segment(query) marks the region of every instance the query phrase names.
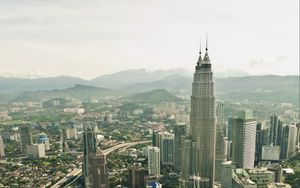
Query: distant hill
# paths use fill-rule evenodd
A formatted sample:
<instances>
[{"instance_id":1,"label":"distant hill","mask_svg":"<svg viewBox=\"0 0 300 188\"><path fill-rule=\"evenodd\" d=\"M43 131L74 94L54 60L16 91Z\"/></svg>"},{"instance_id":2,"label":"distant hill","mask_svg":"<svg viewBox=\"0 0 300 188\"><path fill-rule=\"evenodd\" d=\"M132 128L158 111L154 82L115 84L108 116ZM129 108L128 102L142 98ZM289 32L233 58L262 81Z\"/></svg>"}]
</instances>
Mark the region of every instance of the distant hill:
<instances>
[{"instance_id":1,"label":"distant hill","mask_svg":"<svg viewBox=\"0 0 300 188\"><path fill-rule=\"evenodd\" d=\"M79 78L67 76L60 76L56 77L43 78L31 79L11 78L0 78L0 93L20 93L26 91L44 90L63 89L74 86L74 85L79 84L86 84L87 82L88 81Z\"/></svg>"},{"instance_id":2,"label":"distant hill","mask_svg":"<svg viewBox=\"0 0 300 188\"><path fill-rule=\"evenodd\" d=\"M152 103L169 102L178 102L182 101L182 99L175 96L168 92L167 90L163 89L158 89L156 90L151 91L140 93L139 93L131 97L130 97L133 101L146 102Z\"/></svg>"},{"instance_id":3,"label":"distant hill","mask_svg":"<svg viewBox=\"0 0 300 188\"><path fill-rule=\"evenodd\" d=\"M122 71L107 75L100 76L96 78L89 81L89 85L98 86L107 88L118 89L125 87L129 85L144 82L150 82L159 80L171 75L177 74L184 75L188 75L191 73L187 70L185 69L172 69L166 70L148 71L145 69L137 69L135 70L128 70Z\"/></svg>"},{"instance_id":4,"label":"distant hill","mask_svg":"<svg viewBox=\"0 0 300 188\"><path fill-rule=\"evenodd\" d=\"M133 93L149 91L159 89L166 89L172 93L178 94L181 92L186 93L190 93L192 81L192 77L189 77L176 74L177 75L172 75L160 80L150 82L133 84L126 87L122 88L123 91L127 93Z\"/></svg>"},{"instance_id":5,"label":"distant hill","mask_svg":"<svg viewBox=\"0 0 300 188\"><path fill-rule=\"evenodd\" d=\"M280 76L268 75L266 76L253 76L230 78L215 78L215 92L218 97L225 100L238 102L243 100L248 99L252 101L259 101L263 100L271 102L289 102L299 106L299 76ZM192 82L192 77L188 77L177 75L173 75L161 80L145 83L140 83L131 85L123 88L124 92L144 92L163 88L169 91L173 94L183 96L188 99L191 94Z\"/></svg>"},{"instance_id":6,"label":"distant hill","mask_svg":"<svg viewBox=\"0 0 300 188\"><path fill-rule=\"evenodd\" d=\"M120 93L116 91L110 89L104 88L99 88L90 86L78 85L74 85L76 86L70 88L64 89L59 89L47 91L43 90L29 92L25 92L21 94L16 98L13 100L18 101L44 101L53 98L77 98L82 100L86 100L90 97L95 98L100 98L106 96L116 96L120 95Z\"/></svg>"}]
</instances>

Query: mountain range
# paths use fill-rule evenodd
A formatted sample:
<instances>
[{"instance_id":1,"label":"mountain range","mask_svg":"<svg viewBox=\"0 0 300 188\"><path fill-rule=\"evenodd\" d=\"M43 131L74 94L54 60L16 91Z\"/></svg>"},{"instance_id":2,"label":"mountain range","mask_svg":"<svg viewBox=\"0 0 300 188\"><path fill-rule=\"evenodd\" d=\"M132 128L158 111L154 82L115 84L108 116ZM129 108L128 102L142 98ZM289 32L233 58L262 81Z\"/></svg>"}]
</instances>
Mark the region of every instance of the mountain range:
<instances>
[{"instance_id":1,"label":"mountain range","mask_svg":"<svg viewBox=\"0 0 300 188\"><path fill-rule=\"evenodd\" d=\"M10 78L0 78L0 102L7 102L13 100L19 101L34 100L45 100L49 98L58 97L80 98L84 100L89 97L96 98L107 96L133 96L138 93L148 92L154 90L158 90L160 94L167 96L168 94L158 89L164 89L174 95L189 99L191 91L192 77L193 74L183 70L156 71L150 72L142 69L117 72L117 73L101 76L91 80L86 80L74 77L64 76L49 78L30 79ZM254 76L215 78L216 95L220 98L226 100L242 100L246 99L253 100L268 100L276 102L291 102L299 106L299 76L280 76L268 75L266 76ZM168 98L173 98L169 96Z\"/></svg>"}]
</instances>

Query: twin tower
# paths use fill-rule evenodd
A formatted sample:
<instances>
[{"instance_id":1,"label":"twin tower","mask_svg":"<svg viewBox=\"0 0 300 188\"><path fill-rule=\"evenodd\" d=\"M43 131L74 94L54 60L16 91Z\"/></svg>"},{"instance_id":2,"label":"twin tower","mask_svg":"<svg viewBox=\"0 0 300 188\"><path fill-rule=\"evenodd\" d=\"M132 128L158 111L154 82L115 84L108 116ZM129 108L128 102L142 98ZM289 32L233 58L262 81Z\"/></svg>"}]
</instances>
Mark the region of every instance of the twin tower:
<instances>
[{"instance_id":1,"label":"twin tower","mask_svg":"<svg viewBox=\"0 0 300 188\"><path fill-rule=\"evenodd\" d=\"M216 100L214 94L214 88L213 75L210 60L208 53L207 45L206 44L205 54L202 60L201 49L200 48L199 58L195 70L192 86L191 106L190 123L190 138L183 143L183 147L187 147L190 149L183 148L184 155L183 160L187 160L188 164L182 173L184 180L194 175L198 179L199 187L208 188L213 188L215 179L215 158L216 136L216 105L215 107Z\"/></svg>"}]
</instances>

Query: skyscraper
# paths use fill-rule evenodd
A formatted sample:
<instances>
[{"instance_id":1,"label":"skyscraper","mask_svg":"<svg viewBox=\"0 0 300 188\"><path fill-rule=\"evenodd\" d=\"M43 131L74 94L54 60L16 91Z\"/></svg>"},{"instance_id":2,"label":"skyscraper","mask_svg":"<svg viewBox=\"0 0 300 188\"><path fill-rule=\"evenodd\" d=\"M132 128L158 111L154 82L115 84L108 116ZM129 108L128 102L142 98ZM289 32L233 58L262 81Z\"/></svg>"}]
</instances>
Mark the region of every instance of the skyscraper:
<instances>
[{"instance_id":1,"label":"skyscraper","mask_svg":"<svg viewBox=\"0 0 300 188\"><path fill-rule=\"evenodd\" d=\"M84 127L84 133L83 137L84 141L84 146L83 151L84 159L82 169L83 167L83 173L85 181L85 186L88 188L90 187L90 180L89 176L90 176L89 162L90 154L96 153L97 144L96 141L96 135L93 127L90 126L85 124Z\"/></svg>"},{"instance_id":2,"label":"skyscraper","mask_svg":"<svg viewBox=\"0 0 300 188\"><path fill-rule=\"evenodd\" d=\"M246 111L241 111L238 113L238 117L234 118L233 135L233 144L232 142L233 147L232 152L233 150L232 160L233 164L237 165L237 168L254 168L255 150L256 128L256 121L254 117L253 119L252 113L253 112L248 110Z\"/></svg>"},{"instance_id":3,"label":"skyscraper","mask_svg":"<svg viewBox=\"0 0 300 188\"><path fill-rule=\"evenodd\" d=\"M226 161L227 158L225 154L227 151L225 153L225 148L227 148L226 143L227 145L227 138L225 137L225 133L224 114L224 102L219 100L216 103L216 115L217 119L216 128L216 151L215 169L215 180L216 182L220 182L221 180L221 175L222 163Z\"/></svg>"},{"instance_id":4,"label":"skyscraper","mask_svg":"<svg viewBox=\"0 0 300 188\"><path fill-rule=\"evenodd\" d=\"M90 174L89 175L89 179L90 187L93 188L109 188L108 176L107 167L106 156L100 148L98 148L96 152L97 153L90 153L89 156L89 170Z\"/></svg>"},{"instance_id":5,"label":"skyscraper","mask_svg":"<svg viewBox=\"0 0 300 188\"><path fill-rule=\"evenodd\" d=\"M134 165L133 166L129 168L128 173L129 171L128 178L129 188L136 188L145 187L145 182L144 178L145 174L145 170L141 165L141 163L134 163Z\"/></svg>"},{"instance_id":6,"label":"skyscraper","mask_svg":"<svg viewBox=\"0 0 300 188\"><path fill-rule=\"evenodd\" d=\"M191 126L191 133L192 139L196 144L195 153L194 153L196 160L194 165L195 169L194 173L199 175L201 177L209 180L208 185L212 188L214 183L215 177L215 158L216 136L216 117L214 89L213 75L209 56L207 47L206 45L206 50L203 61L201 55L201 49L200 51L199 58L195 70L194 77L192 85L191 108L190 120Z\"/></svg>"},{"instance_id":7,"label":"skyscraper","mask_svg":"<svg viewBox=\"0 0 300 188\"><path fill-rule=\"evenodd\" d=\"M26 151L27 145L31 145L33 143L32 140L32 130L30 125L28 126L23 126L19 128L20 132L21 144L21 150L22 154L25 154L26 156Z\"/></svg>"},{"instance_id":8,"label":"skyscraper","mask_svg":"<svg viewBox=\"0 0 300 188\"><path fill-rule=\"evenodd\" d=\"M269 144L272 145L280 145L281 141L281 129L279 128L282 128L282 122L278 116L277 114L272 114L271 118L270 127L270 134L269 132L270 137Z\"/></svg>"},{"instance_id":9,"label":"skyscraper","mask_svg":"<svg viewBox=\"0 0 300 188\"><path fill-rule=\"evenodd\" d=\"M221 170L222 168L221 173L221 186L225 188L231 188L232 186L232 171L236 168L235 165L233 165L231 161L225 161L227 162L223 162L222 165Z\"/></svg>"},{"instance_id":10,"label":"skyscraper","mask_svg":"<svg viewBox=\"0 0 300 188\"><path fill-rule=\"evenodd\" d=\"M5 157L4 144L2 136L0 136L0 159L2 158L6 158Z\"/></svg>"},{"instance_id":11,"label":"skyscraper","mask_svg":"<svg viewBox=\"0 0 300 188\"><path fill-rule=\"evenodd\" d=\"M158 176L160 175L160 151L158 147L150 147L149 145L148 150L148 171L149 175L153 175Z\"/></svg>"},{"instance_id":12,"label":"skyscraper","mask_svg":"<svg viewBox=\"0 0 300 188\"><path fill-rule=\"evenodd\" d=\"M174 169L177 173L181 172L182 154L182 143L187 133L187 129L186 124L182 124L176 124L174 128Z\"/></svg>"},{"instance_id":13,"label":"skyscraper","mask_svg":"<svg viewBox=\"0 0 300 188\"><path fill-rule=\"evenodd\" d=\"M262 123L258 122L256 128L256 139L255 158L255 162L257 163L261 160L262 156L262 150L263 146L270 146L269 141L270 140L269 137L270 128L266 126L265 127L265 123ZM279 131L280 133L277 138L281 138L281 131ZM278 130L282 129L281 126L278 126ZM279 147L278 145L277 148Z\"/></svg>"},{"instance_id":14,"label":"skyscraper","mask_svg":"<svg viewBox=\"0 0 300 188\"><path fill-rule=\"evenodd\" d=\"M281 151L280 158L283 159L287 159L294 155L296 151L297 132L297 127L294 125L287 125L283 127L283 137L281 147Z\"/></svg>"},{"instance_id":15,"label":"skyscraper","mask_svg":"<svg viewBox=\"0 0 300 188\"><path fill-rule=\"evenodd\" d=\"M163 134L161 141L160 147L161 157L161 161L163 165L173 165L174 155L174 134L166 133L167 134Z\"/></svg>"}]
</instances>

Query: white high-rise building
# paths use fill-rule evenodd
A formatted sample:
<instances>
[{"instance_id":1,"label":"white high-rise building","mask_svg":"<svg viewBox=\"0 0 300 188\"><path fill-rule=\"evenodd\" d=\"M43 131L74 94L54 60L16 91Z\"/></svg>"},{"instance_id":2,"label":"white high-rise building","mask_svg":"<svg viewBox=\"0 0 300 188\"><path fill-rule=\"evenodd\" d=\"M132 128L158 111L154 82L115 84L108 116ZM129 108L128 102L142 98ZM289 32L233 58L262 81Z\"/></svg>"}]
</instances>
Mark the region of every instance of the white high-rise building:
<instances>
[{"instance_id":1,"label":"white high-rise building","mask_svg":"<svg viewBox=\"0 0 300 188\"><path fill-rule=\"evenodd\" d=\"M252 111L248 110L244 110L246 111L241 111L238 113L238 117L234 118L233 132L232 153L232 160L233 164L237 165L237 168L254 168L255 150L256 128L256 120L257 119L253 118Z\"/></svg>"},{"instance_id":2,"label":"white high-rise building","mask_svg":"<svg viewBox=\"0 0 300 188\"><path fill-rule=\"evenodd\" d=\"M157 147L148 147L148 171L149 175L153 175L158 176L160 175L160 149Z\"/></svg>"}]
</instances>

